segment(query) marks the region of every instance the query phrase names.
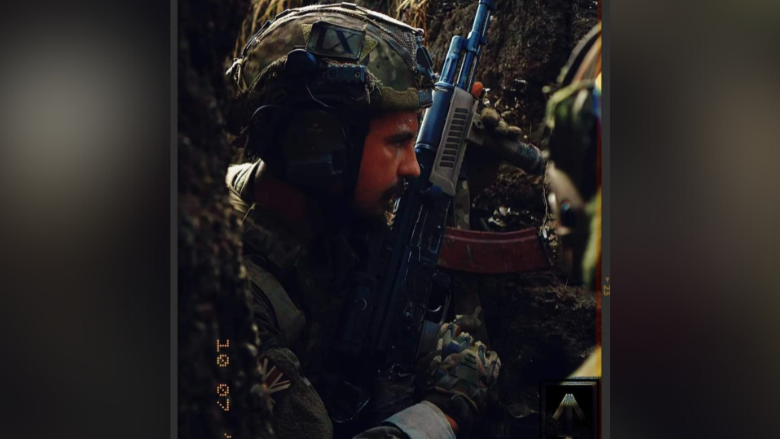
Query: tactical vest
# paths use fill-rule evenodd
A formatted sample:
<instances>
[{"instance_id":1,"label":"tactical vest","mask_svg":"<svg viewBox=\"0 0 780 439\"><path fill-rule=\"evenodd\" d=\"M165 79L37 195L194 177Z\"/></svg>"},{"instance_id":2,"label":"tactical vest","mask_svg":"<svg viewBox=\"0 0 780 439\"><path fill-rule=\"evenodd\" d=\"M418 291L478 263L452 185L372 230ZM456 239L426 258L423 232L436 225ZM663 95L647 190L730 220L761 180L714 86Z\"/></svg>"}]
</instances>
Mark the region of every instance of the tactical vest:
<instances>
[{"instance_id":1,"label":"tactical vest","mask_svg":"<svg viewBox=\"0 0 780 439\"><path fill-rule=\"evenodd\" d=\"M298 359L303 373L325 401L328 393L320 393L326 388L322 374L329 342L333 337L350 285L349 279L360 262L356 248L364 248L366 244L358 239L357 247L350 245L349 232L355 238L364 227L380 227L379 223L354 225L350 230L323 232L307 238L293 231L289 224L276 218L273 212L265 211L259 206L245 201L254 188L253 179L257 165L244 164L228 170L227 182L231 190L231 203L244 217L243 224L244 262L247 276L253 285L253 300L261 302L256 309L258 324L273 321L274 334L264 334L261 327L261 340L266 350L277 343L291 350ZM374 426L389 416L414 404L414 375L402 377L379 377L373 385L371 403L361 414L360 421L344 428L354 428L361 425ZM374 242L369 247L374 248L383 238L381 233L370 233Z\"/></svg>"},{"instance_id":2,"label":"tactical vest","mask_svg":"<svg viewBox=\"0 0 780 439\"><path fill-rule=\"evenodd\" d=\"M293 233L286 224L273 218L256 205L252 205L247 212L243 224L244 262L249 280L258 287L271 307L284 345L293 351L299 359L304 370L316 381L316 372L324 358L326 341L330 339L336 323L342 310L348 286L348 277L357 264L357 255L350 246L345 232L337 233L322 233L305 240Z\"/></svg>"}]
</instances>

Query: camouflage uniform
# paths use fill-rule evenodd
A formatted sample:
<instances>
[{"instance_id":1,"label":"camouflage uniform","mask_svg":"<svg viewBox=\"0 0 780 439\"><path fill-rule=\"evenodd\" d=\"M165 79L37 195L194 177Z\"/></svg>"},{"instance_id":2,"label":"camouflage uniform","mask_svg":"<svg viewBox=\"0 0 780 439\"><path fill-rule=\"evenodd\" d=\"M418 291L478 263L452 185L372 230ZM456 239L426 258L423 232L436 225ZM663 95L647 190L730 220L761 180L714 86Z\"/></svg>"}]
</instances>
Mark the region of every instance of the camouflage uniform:
<instances>
[{"instance_id":1,"label":"camouflage uniform","mask_svg":"<svg viewBox=\"0 0 780 439\"><path fill-rule=\"evenodd\" d=\"M244 218L244 263L252 288L252 303L262 342L259 369L273 400L273 428L278 438L334 438L334 425L328 415L322 367L327 347L343 305L350 274L363 256L351 240L355 227L364 227L381 232L387 225L368 221L347 227L332 218L321 198L310 196L306 203L307 224L303 227L293 225L276 211L263 208L254 202L256 171L262 162L231 167L227 176L231 202ZM430 105L433 79L428 53L420 48L422 32L383 15L349 4L299 8L283 12L272 22L266 23L247 45L228 71L238 91L228 126L248 143L247 150L259 139L266 152L258 154L283 182L287 177L285 164L274 163L263 155L277 147L264 132L252 132L258 111L271 107L293 106L302 100L315 101L326 107L340 105L358 113L420 109ZM358 425L381 425L359 434L366 438L455 438L452 428L440 408L428 402L415 403L413 396L414 382L412 377L403 382L376 383L385 393L375 394ZM293 51L299 49L317 55L320 69L324 63L328 69L322 75L304 83L289 78L288 70ZM345 72L355 75L355 81L341 76ZM335 430L335 435L340 437L348 432ZM301 57L305 64L310 55Z\"/></svg>"},{"instance_id":2,"label":"camouflage uniform","mask_svg":"<svg viewBox=\"0 0 780 439\"><path fill-rule=\"evenodd\" d=\"M601 244L601 181L600 177L601 83L601 24L591 30L575 49L559 78L560 89L548 100L546 122L550 130L549 150L551 165L548 171L554 195L551 205L558 220L557 227L558 234L564 247L570 250L571 255L566 262L574 280L582 280L589 286L593 287L600 276Z\"/></svg>"},{"instance_id":3,"label":"camouflage uniform","mask_svg":"<svg viewBox=\"0 0 780 439\"><path fill-rule=\"evenodd\" d=\"M306 237L294 230L273 212L264 211L250 201L250 191L254 190L254 176L259 163L232 166L226 179L231 192L231 202L244 217L244 263L252 288L252 305L260 333L262 349L261 369L273 402L272 425L278 438L334 438L334 428L318 390L323 383L320 373L328 340L341 310L347 283L347 275L357 263L359 257L350 244L346 231L323 230ZM389 415L398 412L381 425L360 434L362 438L455 438L454 434L442 411L436 406L426 401L415 405L412 396L414 383L410 380L406 385L395 383L394 394L387 395L385 401L366 410L369 417L363 424L379 423Z\"/></svg>"},{"instance_id":4,"label":"camouflage uniform","mask_svg":"<svg viewBox=\"0 0 780 439\"><path fill-rule=\"evenodd\" d=\"M577 45L559 78L560 89L548 100L546 123L550 130L549 150L551 163L548 172L553 192L550 203L557 220L557 232L565 252L565 264L571 272L571 279L584 282L588 287L596 290L597 304L600 308L601 248L601 37L601 25L597 24ZM572 376L601 376L601 349L599 336L597 348ZM601 324L597 317L597 328Z\"/></svg>"}]
</instances>

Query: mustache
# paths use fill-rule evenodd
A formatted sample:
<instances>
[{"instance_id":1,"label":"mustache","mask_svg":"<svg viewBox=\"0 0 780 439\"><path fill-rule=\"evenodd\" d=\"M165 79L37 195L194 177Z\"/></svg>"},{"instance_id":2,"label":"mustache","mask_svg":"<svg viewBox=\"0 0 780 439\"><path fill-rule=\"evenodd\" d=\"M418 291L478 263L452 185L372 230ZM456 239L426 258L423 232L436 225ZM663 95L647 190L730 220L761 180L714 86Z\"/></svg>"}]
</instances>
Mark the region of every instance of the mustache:
<instances>
[{"instance_id":1,"label":"mustache","mask_svg":"<svg viewBox=\"0 0 780 439\"><path fill-rule=\"evenodd\" d=\"M405 180L400 180L386 191L383 196L383 200L389 201L403 194L408 186L408 182Z\"/></svg>"}]
</instances>

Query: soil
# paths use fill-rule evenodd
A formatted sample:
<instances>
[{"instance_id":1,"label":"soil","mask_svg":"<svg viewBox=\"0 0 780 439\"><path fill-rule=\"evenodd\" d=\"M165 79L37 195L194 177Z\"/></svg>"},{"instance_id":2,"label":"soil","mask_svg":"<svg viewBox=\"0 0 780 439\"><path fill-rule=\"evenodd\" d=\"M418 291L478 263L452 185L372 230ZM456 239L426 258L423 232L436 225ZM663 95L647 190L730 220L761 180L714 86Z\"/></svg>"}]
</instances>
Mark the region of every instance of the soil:
<instances>
[{"instance_id":1,"label":"soil","mask_svg":"<svg viewBox=\"0 0 780 439\"><path fill-rule=\"evenodd\" d=\"M249 390L253 381L251 373L255 335L247 317L246 290L237 261L241 251L237 222L228 206L222 178L233 153L224 126L225 103L230 94L223 75L250 0L208 0L179 3L179 288L180 430L188 437L221 437L226 428L237 437L259 437L268 432L259 416L241 416L262 406L262 398L254 398ZM555 266L543 271L492 276L452 272L457 294L467 296L477 294L482 304L490 347L499 353L503 364L497 389L502 410L478 430L477 437L538 437L537 418L540 379L567 377L594 348L596 304L593 293L567 284L566 276ZM486 98L510 124L521 127L523 140L544 149L541 127L548 95L575 44L598 22L598 4L591 0L500 0L488 32L488 42L476 76L488 90ZM538 229L553 263L557 256L557 243L547 210L545 180L502 163L496 181L481 194L472 194L474 213L501 221L488 222L493 231L511 231L530 227ZM424 17L428 44L436 66L440 66L453 34L467 35L478 3L474 0L429 1ZM217 370L212 340L230 336L237 367ZM200 390L215 388L218 379L230 382L234 405L228 415L214 410L214 394ZM355 2L386 14L397 3L392 0L371 0ZM406 11L401 18L411 22L411 12ZM296 6L315 3L301 0Z\"/></svg>"},{"instance_id":2,"label":"soil","mask_svg":"<svg viewBox=\"0 0 780 439\"><path fill-rule=\"evenodd\" d=\"M224 110L226 100L230 95L225 83L222 65L236 38L237 30L249 5L249 0L208 0L200 2L180 2L178 33L178 316L178 421L180 436L190 438L271 437L270 427L267 421L270 408L267 396L255 386L261 380L253 373L257 347L257 336L248 305L248 286L241 277L239 227L233 209L228 205L224 176L232 154L230 145L224 131ZM228 355L222 368L217 362L219 352ZM219 393L231 400L229 407ZM225 345L218 353L217 342ZM217 406L219 400L227 410Z\"/></svg>"},{"instance_id":3,"label":"soil","mask_svg":"<svg viewBox=\"0 0 780 439\"><path fill-rule=\"evenodd\" d=\"M483 428L483 437L538 438L539 381L564 378L576 369L592 351L596 342L596 302L594 293L584 288L568 285L566 277L555 264L550 270L502 275L477 275L465 273L451 273L455 279L456 294L467 295L474 290L479 294L491 348L497 351L502 361L502 370L497 387L503 414ZM522 140L544 149L542 127L548 94L555 90L557 78L575 45L598 22L598 5L595 1L539 0L500 1L489 28L488 39L476 77L489 90L486 99L510 125L519 126L523 131ZM557 241L545 201L548 190L544 178L531 176L507 164L502 164L494 183L480 194L473 194L472 216L484 216L491 231L512 231L531 227L537 229L552 261L557 261ZM441 65L453 34L466 37L478 3L470 0L453 0L445 2L431 2L427 12L428 46L436 65Z\"/></svg>"}]
</instances>

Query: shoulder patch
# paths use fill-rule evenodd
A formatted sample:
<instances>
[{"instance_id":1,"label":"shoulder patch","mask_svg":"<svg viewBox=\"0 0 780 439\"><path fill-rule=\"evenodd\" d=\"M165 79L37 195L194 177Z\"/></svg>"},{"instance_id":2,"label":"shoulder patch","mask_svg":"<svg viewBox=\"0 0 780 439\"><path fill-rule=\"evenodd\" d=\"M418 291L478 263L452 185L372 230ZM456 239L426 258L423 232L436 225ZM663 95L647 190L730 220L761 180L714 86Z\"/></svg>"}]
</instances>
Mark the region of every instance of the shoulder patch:
<instances>
[{"instance_id":1,"label":"shoulder patch","mask_svg":"<svg viewBox=\"0 0 780 439\"><path fill-rule=\"evenodd\" d=\"M306 48L309 52L332 58L354 60L358 60L362 51L366 35L364 31L358 31L329 23L324 21L320 21L313 24L306 40Z\"/></svg>"},{"instance_id":2,"label":"shoulder patch","mask_svg":"<svg viewBox=\"0 0 780 439\"><path fill-rule=\"evenodd\" d=\"M281 393L275 396L274 394L285 391L291 387L291 380L267 357L260 360L260 371L263 383L268 390L269 396L273 405L285 394Z\"/></svg>"}]
</instances>

